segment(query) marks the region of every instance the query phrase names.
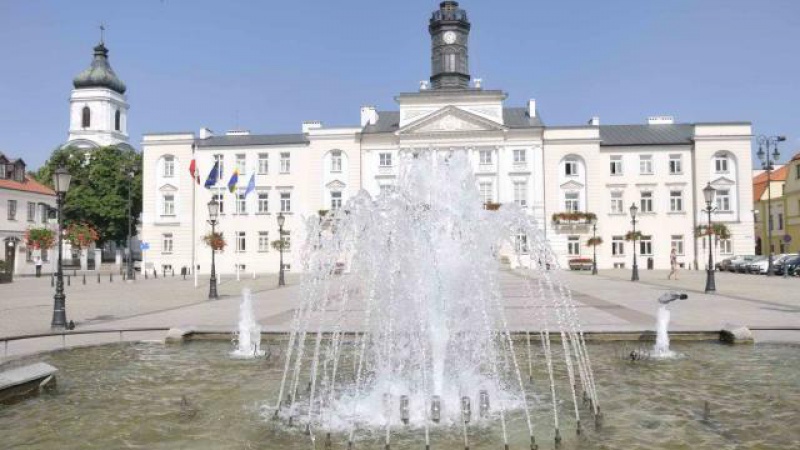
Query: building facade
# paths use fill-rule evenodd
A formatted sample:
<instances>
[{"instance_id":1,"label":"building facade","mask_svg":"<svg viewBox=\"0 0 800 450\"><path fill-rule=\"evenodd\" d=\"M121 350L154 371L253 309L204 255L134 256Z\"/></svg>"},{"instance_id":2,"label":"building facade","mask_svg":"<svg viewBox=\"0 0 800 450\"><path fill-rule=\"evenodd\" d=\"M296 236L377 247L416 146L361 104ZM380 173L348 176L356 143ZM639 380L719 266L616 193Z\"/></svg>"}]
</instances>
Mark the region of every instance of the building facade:
<instances>
[{"instance_id":1,"label":"building facade","mask_svg":"<svg viewBox=\"0 0 800 450\"><path fill-rule=\"evenodd\" d=\"M642 267L668 268L670 249L676 249L680 263L686 267L703 267L706 244L695 238L695 229L706 222L702 190L709 182L718 192L713 220L727 224L732 237L718 243L717 254L751 253L754 244L750 147L752 128L748 122L682 124L667 116L650 117L641 125L601 125L599 117L579 126L545 126L533 98L523 106L507 105L505 92L483 88L481 80L470 77L468 63L470 22L466 12L453 1L443 1L430 18L431 77L420 83L418 91L398 94L396 110L382 111L370 106L361 107L358 125L330 129L319 122L304 122L298 134L253 134L240 129L216 136L207 128L195 133L148 134L143 138L144 176L143 240L150 248L145 258L157 269L198 266L201 274L209 271L210 251L201 240L209 231L206 205L213 197L223 204L219 227L229 246L217 255L217 268L224 273L277 272L278 256L269 243L278 239L275 212L284 212L291 242L301 242L305 220L317 220L320 211L339 208L361 188L374 195L391 190L398 178L400 160L420 152L467 152L473 163L477 187L485 204L518 204L536 219L565 267L572 259L592 257L592 249L587 245L594 229L588 218L596 218L596 232L604 241L596 248L599 268L630 267L634 250L625 237L631 228L629 206L638 205L637 227L644 239L635 243ZM299 266L299 247L292 246L286 261L290 268ZM219 180L204 187L215 162L219 170ZM193 160L200 173L199 182L189 168ZM229 183L234 170L238 170L238 182Z\"/></svg>"}]
</instances>

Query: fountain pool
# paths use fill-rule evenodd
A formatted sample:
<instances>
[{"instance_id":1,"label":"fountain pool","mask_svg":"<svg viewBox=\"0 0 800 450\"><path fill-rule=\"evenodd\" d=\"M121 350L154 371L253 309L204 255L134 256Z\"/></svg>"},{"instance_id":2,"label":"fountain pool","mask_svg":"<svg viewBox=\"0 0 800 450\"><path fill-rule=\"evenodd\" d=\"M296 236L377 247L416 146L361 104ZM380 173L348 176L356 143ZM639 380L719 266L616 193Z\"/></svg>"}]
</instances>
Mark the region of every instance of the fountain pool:
<instances>
[{"instance_id":1,"label":"fountain pool","mask_svg":"<svg viewBox=\"0 0 800 450\"><path fill-rule=\"evenodd\" d=\"M148 343L111 345L61 351L15 361L16 365L40 359L59 368L58 390L11 406L0 405L0 447L12 449L89 449L128 448L169 449L306 449L313 448L302 424L291 427L271 417L271 407L280 387L284 356L278 352L285 344L269 344L272 359L234 360L229 357L230 343L222 341L198 341L176 346ZM616 357L620 344L588 344L597 376L603 379L604 426L585 426L582 435L563 432L562 450L585 449L795 449L800 447L797 407L800 402L800 365L796 356L800 348L786 345L726 346L717 344L672 342L672 349L687 356L678 360L629 362ZM502 449L502 432L496 420L470 427L470 449ZM431 429L431 449L463 449L463 429L444 424ZM509 447L513 450L529 448L525 416L519 410L508 414ZM423 449L424 439L418 428L396 427L391 447L397 449ZM550 408L533 408L534 427L541 423L540 448L553 448ZM355 434L355 449L383 448L383 433L360 431ZM343 356L343 379L353 379L351 347ZM332 434L333 449L347 449L347 431ZM548 379L545 367L534 366L533 386ZM567 429L574 430L569 410L561 413ZM711 414L704 420L703 409L707 400ZM549 399L546 392L540 400L546 406ZM517 352L524 358L523 346Z\"/></svg>"}]
</instances>

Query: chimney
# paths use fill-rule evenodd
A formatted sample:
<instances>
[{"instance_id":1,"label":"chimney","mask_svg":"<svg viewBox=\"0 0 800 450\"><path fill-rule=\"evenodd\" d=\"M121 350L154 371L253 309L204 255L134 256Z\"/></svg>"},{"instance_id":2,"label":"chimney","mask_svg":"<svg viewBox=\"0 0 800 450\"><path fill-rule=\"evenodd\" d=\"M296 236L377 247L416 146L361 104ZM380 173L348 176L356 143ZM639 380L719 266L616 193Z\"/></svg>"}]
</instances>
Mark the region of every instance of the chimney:
<instances>
[{"instance_id":1,"label":"chimney","mask_svg":"<svg viewBox=\"0 0 800 450\"><path fill-rule=\"evenodd\" d=\"M311 130L316 129L321 129L322 127L322 122L320 121L304 121L302 124L302 133L307 133Z\"/></svg>"},{"instance_id":2,"label":"chimney","mask_svg":"<svg viewBox=\"0 0 800 450\"><path fill-rule=\"evenodd\" d=\"M600 120L599 116L594 116L588 121L588 125L595 126L599 126L600 124Z\"/></svg>"},{"instance_id":3,"label":"chimney","mask_svg":"<svg viewBox=\"0 0 800 450\"><path fill-rule=\"evenodd\" d=\"M361 106L361 126L363 127L367 125L376 125L378 118L377 109L373 106Z\"/></svg>"},{"instance_id":4,"label":"chimney","mask_svg":"<svg viewBox=\"0 0 800 450\"><path fill-rule=\"evenodd\" d=\"M429 81L425 80L421 80L419 83L419 87L420 91L427 90L429 89L430 85L429 86Z\"/></svg>"},{"instance_id":5,"label":"chimney","mask_svg":"<svg viewBox=\"0 0 800 450\"><path fill-rule=\"evenodd\" d=\"M475 89L481 89L482 87L482 82L483 82L482 78L474 78L473 81L473 85Z\"/></svg>"},{"instance_id":6,"label":"chimney","mask_svg":"<svg viewBox=\"0 0 800 450\"><path fill-rule=\"evenodd\" d=\"M647 121L648 125L674 124L674 117L669 115L661 115L659 116L648 116Z\"/></svg>"},{"instance_id":7,"label":"chimney","mask_svg":"<svg viewBox=\"0 0 800 450\"><path fill-rule=\"evenodd\" d=\"M199 134L199 138L202 139L207 139L214 136L214 134L212 130L206 127L204 127L200 129Z\"/></svg>"},{"instance_id":8,"label":"chimney","mask_svg":"<svg viewBox=\"0 0 800 450\"><path fill-rule=\"evenodd\" d=\"M226 136L245 136L250 135L250 131L249 130L239 129L232 129L234 130L229 130L226 132Z\"/></svg>"},{"instance_id":9,"label":"chimney","mask_svg":"<svg viewBox=\"0 0 800 450\"><path fill-rule=\"evenodd\" d=\"M531 98L528 102L528 113L529 117L533 118L536 117L536 100Z\"/></svg>"}]
</instances>

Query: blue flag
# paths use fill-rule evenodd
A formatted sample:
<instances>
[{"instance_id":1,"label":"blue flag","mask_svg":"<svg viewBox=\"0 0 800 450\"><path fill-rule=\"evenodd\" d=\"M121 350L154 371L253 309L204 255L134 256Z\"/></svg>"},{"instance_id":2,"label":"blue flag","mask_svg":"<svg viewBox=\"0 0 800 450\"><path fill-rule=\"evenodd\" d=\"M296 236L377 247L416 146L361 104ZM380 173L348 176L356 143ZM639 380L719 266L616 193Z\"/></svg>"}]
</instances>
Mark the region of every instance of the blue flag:
<instances>
[{"instance_id":1,"label":"blue flag","mask_svg":"<svg viewBox=\"0 0 800 450\"><path fill-rule=\"evenodd\" d=\"M218 181L219 177L219 166L218 168L219 163L215 161L215 163L209 174L209 175L204 185L206 188L210 188L215 185Z\"/></svg>"},{"instance_id":2,"label":"blue flag","mask_svg":"<svg viewBox=\"0 0 800 450\"><path fill-rule=\"evenodd\" d=\"M245 198L250 193L254 191L256 186L255 179L255 174L252 174L247 186L245 193Z\"/></svg>"},{"instance_id":3,"label":"blue flag","mask_svg":"<svg viewBox=\"0 0 800 450\"><path fill-rule=\"evenodd\" d=\"M237 183L238 185L239 171L237 167L236 169L234 169L233 173L228 183L228 188L231 193L233 193L236 189Z\"/></svg>"}]
</instances>

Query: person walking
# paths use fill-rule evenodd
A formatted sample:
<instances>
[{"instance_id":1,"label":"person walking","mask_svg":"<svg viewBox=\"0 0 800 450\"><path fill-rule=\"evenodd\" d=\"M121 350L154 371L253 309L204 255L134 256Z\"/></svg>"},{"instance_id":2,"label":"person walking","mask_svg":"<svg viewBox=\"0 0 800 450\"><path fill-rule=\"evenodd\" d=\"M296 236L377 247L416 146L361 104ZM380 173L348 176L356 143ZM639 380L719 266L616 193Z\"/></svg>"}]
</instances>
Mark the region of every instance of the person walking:
<instances>
[{"instance_id":1,"label":"person walking","mask_svg":"<svg viewBox=\"0 0 800 450\"><path fill-rule=\"evenodd\" d=\"M40 256L38 254L35 258L35 274L36 278L42 277L41 276L42 266L43 262Z\"/></svg>"},{"instance_id":2,"label":"person walking","mask_svg":"<svg viewBox=\"0 0 800 450\"><path fill-rule=\"evenodd\" d=\"M670 268L671 268L670 272L668 276L668 280L672 279L673 275L675 278L675 280L678 280L677 272L678 268L676 249L675 251L674 247L671 251L670 256Z\"/></svg>"}]
</instances>

